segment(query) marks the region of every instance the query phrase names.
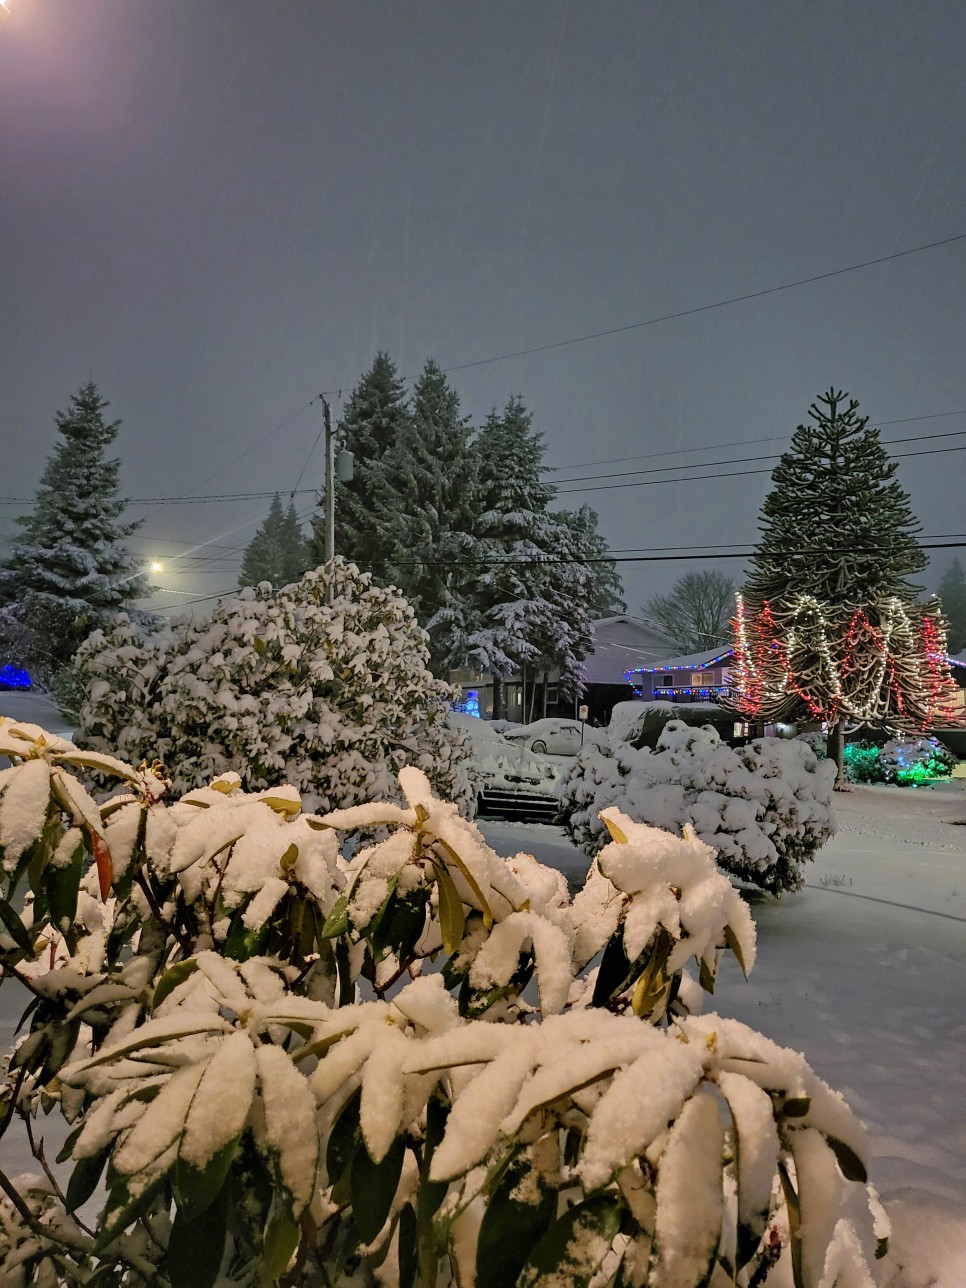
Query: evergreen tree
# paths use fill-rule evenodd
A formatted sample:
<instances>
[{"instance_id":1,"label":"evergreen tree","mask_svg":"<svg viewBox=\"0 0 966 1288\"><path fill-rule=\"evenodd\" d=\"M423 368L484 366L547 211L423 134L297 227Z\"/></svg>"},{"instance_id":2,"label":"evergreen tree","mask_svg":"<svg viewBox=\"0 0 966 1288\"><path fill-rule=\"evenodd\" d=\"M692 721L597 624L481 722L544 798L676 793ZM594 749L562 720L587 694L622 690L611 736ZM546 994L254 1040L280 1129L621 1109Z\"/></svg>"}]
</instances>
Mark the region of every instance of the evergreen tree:
<instances>
[{"instance_id":1,"label":"evergreen tree","mask_svg":"<svg viewBox=\"0 0 966 1288\"><path fill-rule=\"evenodd\" d=\"M384 571L385 580L401 588L430 635L434 665L444 666L451 649L451 623L460 613L473 585L475 571L466 561L472 547L473 485L469 448L470 430L467 418L460 416L459 397L433 359L429 359L414 387L411 416L400 425L399 431L382 458L382 488L374 498L372 521L379 527L390 549Z\"/></svg>"},{"instance_id":2,"label":"evergreen tree","mask_svg":"<svg viewBox=\"0 0 966 1288\"><path fill-rule=\"evenodd\" d=\"M858 403L831 389L810 408L811 424L799 426L772 476L774 485L764 504L760 524L762 534L744 592L738 601L735 669L736 708L749 717L770 720L809 718L829 724L829 749L840 769L846 720L917 730L928 728L952 699L950 676L941 658L946 646L939 603L917 604L919 589L907 579L925 566L926 558L916 539L917 526L907 495L894 476L898 463L889 459L877 433L858 412Z\"/></svg>"},{"instance_id":3,"label":"evergreen tree","mask_svg":"<svg viewBox=\"0 0 966 1288\"><path fill-rule=\"evenodd\" d=\"M308 544L301 530L294 504L292 500L284 511L277 492L272 500L267 517L244 552L238 582L240 587L256 585L265 580L277 588L299 580L309 566L310 558Z\"/></svg>"},{"instance_id":4,"label":"evergreen tree","mask_svg":"<svg viewBox=\"0 0 966 1288\"><path fill-rule=\"evenodd\" d=\"M556 490L540 478L543 455L542 435L532 429L532 416L518 395L508 401L502 415L492 411L474 445L478 512L475 553L480 565L472 614L467 613L466 647L469 658L494 675L494 716L505 714L505 680L525 666L547 670L559 668L564 686L576 691L581 683L581 662L593 646L591 600L595 577L577 554L577 532L571 523L548 510Z\"/></svg>"},{"instance_id":5,"label":"evergreen tree","mask_svg":"<svg viewBox=\"0 0 966 1288\"><path fill-rule=\"evenodd\" d=\"M335 526L335 552L366 571L371 571L381 584L388 582L387 569L396 546L393 535L373 519L378 505L383 500L387 485L383 458L401 433L408 427L410 412L404 385L389 355L380 351L369 371L363 376L347 402L339 428L340 441L354 456L352 481L336 483ZM324 549L319 548L320 527L315 525L314 561L324 562Z\"/></svg>"},{"instance_id":6,"label":"evergreen tree","mask_svg":"<svg viewBox=\"0 0 966 1288\"><path fill-rule=\"evenodd\" d=\"M941 601L944 615L948 623L948 647L951 654L958 655L966 646L966 575L958 558L955 557L943 576L938 587L938 595Z\"/></svg>"},{"instance_id":7,"label":"evergreen tree","mask_svg":"<svg viewBox=\"0 0 966 1288\"><path fill-rule=\"evenodd\" d=\"M59 439L48 458L37 492L33 513L19 520L22 531L0 573L0 599L7 609L6 617L23 626L30 636L29 655L21 660L47 683L70 659L81 642L95 629L109 625L117 614L148 593L147 579L127 545L127 538L141 525L120 521L127 502L118 496L119 459L105 459L105 453L115 440L121 421L105 423L103 412L109 405L91 380L72 395L67 411L55 413Z\"/></svg>"},{"instance_id":8,"label":"evergreen tree","mask_svg":"<svg viewBox=\"0 0 966 1288\"><path fill-rule=\"evenodd\" d=\"M582 505L578 511L557 511L557 517L571 526L576 542L593 574L593 583L590 594L589 610L595 619L625 613L627 608L622 581L615 561L609 557L609 548L606 540L598 530L599 516L589 505Z\"/></svg>"}]
</instances>

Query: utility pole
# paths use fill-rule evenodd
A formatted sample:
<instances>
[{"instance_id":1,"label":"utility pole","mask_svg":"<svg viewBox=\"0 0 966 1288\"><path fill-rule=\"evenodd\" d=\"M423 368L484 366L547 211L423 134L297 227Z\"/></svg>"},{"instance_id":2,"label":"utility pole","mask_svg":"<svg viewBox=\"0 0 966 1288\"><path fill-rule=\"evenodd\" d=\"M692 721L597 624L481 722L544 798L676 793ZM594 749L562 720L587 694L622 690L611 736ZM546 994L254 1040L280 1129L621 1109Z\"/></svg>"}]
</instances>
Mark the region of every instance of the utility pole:
<instances>
[{"instance_id":1,"label":"utility pole","mask_svg":"<svg viewBox=\"0 0 966 1288\"><path fill-rule=\"evenodd\" d=\"M332 428L330 403L323 395L324 434L325 442L325 479L324 496L325 518L325 563L330 564L335 555L335 481L348 482L353 479L353 460L352 453L342 447L337 454L335 448L335 438ZM330 581L328 593L329 602L334 598Z\"/></svg>"},{"instance_id":2,"label":"utility pole","mask_svg":"<svg viewBox=\"0 0 966 1288\"><path fill-rule=\"evenodd\" d=\"M335 548L335 480L334 445L329 401L323 397L322 401L323 405L325 440L325 558L327 567L332 564ZM333 598L333 589L330 575L326 599L331 603Z\"/></svg>"},{"instance_id":3,"label":"utility pole","mask_svg":"<svg viewBox=\"0 0 966 1288\"><path fill-rule=\"evenodd\" d=\"M325 438L325 557L327 563L333 559L335 551L335 475L334 442L331 423L330 405L327 399L323 398Z\"/></svg>"}]
</instances>

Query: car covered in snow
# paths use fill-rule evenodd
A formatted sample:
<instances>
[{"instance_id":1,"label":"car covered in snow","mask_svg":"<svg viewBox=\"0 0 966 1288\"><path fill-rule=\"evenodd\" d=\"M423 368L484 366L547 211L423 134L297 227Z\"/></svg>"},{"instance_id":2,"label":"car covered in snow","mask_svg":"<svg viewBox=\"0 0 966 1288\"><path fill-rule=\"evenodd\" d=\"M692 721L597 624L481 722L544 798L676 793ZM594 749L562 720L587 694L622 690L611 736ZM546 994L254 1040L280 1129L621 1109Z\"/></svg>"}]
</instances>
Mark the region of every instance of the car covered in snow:
<instances>
[{"instance_id":1,"label":"car covered in snow","mask_svg":"<svg viewBox=\"0 0 966 1288\"><path fill-rule=\"evenodd\" d=\"M492 726L489 721L466 714L451 712L446 715L446 725L462 734L470 744L474 771L478 782L478 809L481 814L495 814L508 817L547 820L555 817L559 804L554 789L560 774L559 764L530 750L521 742L511 740Z\"/></svg>"},{"instance_id":2,"label":"car covered in snow","mask_svg":"<svg viewBox=\"0 0 966 1288\"><path fill-rule=\"evenodd\" d=\"M574 756L578 754L586 737L585 729L579 721L556 718L545 718L508 730L504 736L511 742L521 745L533 753L547 755Z\"/></svg>"}]
</instances>

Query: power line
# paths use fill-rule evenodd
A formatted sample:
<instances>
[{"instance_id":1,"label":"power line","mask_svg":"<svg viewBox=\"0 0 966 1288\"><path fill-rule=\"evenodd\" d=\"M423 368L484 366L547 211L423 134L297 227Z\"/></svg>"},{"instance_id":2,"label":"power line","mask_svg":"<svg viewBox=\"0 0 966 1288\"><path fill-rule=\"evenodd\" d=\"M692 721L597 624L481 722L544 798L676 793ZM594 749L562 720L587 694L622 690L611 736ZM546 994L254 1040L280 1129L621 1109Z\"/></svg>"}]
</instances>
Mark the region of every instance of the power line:
<instances>
[{"instance_id":1,"label":"power line","mask_svg":"<svg viewBox=\"0 0 966 1288\"><path fill-rule=\"evenodd\" d=\"M706 304L579 336L442 368L443 372L450 373L571 346L591 340L628 332L722 308L734 304L752 300L843 275L964 240L966 233L963 233L815 275Z\"/></svg>"},{"instance_id":2,"label":"power line","mask_svg":"<svg viewBox=\"0 0 966 1288\"><path fill-rule=\"evenodd\" d=\"M620 488L639 487L656 485L768 474L774 472L769 468L760 468L746 471L724 471L716 473L682 476L670 479L645 479L628 482L599 484L588 487L580 485L568 488L564 487L558 489L558 495L566 495L578 492L590 492ZM954 447L926 449L920 452L911 452L894 455L893 460L901 460L913 457L941 454L966 450L966 446L961 445ZM566 481L579 483L579 479Z\"/></svg>"},{"instance_id":3,"label":"power line","mask_svg":"<svg viewBox=\"0 0 966 1288\"><path fill-rule=\"evenodd\" d=\"M728 458L724 460L674 465L652 469L645 469L587 476L582 479L573 479L561 480L561 485L566 484L612 478L625 478L631 475L665 473L682 469L702 469L731 464L749 463L776 459L780 454L776 452L762 455L739 458ZM941 433L882 440L883 446L913 442L917 443L931 440L966 436L966 429ZM907 455L914 455L915 453L897 454L894 459L902 459Z\"/></svg>"},{"instance_id":4,"label":"power line","mask_svg":"<svg viewBox=\"0 0 966 1288\"><path fill-rule=\"evenodd\" d=\"M545 467L543 473L557 473L563 471L625 462L642 459L655 459L674 455L691 454L697 452L722 450L732 447L754 445L765 442L777 442L790 441L792 435L767 435L763 437L695 447L671 449L659 452L648 452L617 458L609 458L566 465ZM875 428L961 415L966 415L966 408L957 410L876 422ZM923 435L922 440L935 436Z\"/></svg>"}]
</instances>

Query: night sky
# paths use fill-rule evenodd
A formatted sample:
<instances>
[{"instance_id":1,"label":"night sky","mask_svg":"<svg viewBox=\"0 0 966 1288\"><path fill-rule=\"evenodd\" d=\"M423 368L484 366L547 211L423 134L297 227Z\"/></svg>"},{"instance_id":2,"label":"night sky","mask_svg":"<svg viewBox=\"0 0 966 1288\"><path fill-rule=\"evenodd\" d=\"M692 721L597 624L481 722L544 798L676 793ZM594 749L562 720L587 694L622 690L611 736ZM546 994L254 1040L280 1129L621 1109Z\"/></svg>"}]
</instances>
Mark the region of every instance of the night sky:
<instances>
[{"instance_id":1,"label":"night sky","mask_svg":"<svg viewBox=\"0 0 966 1288\"><path fill-rule=\"evenodd\" d=\"M349 391L382 348L410 375L432 354L446 369L685 311L966 234L966 7L961 0L808 4L561 0L391 3L387 0L6 0L12 15L0 28L0 440L3 498L31 498L54 435L53 413L91 375L124 423L117 445L129 497L291 490L320 483L319 391ZM769 461L695 468L779 450L817 393L833 384L850 391L889 439L966 431L966 239L794 289L562 347L452 372L465 409L477 422L514 392L527 399L562 489L596 474L683 465L646 486L568 492L567 504L592 503L615 550L751 543L768 480ZM268 499L131 506L146 521L134 543L145 558L164 559L162 609L233 587L239 554L268 508ZM914 457L899 467L927 537L955 540L965 529L966 457L958 450ZM687 569L681 561L622 564L631 611ZM0 547L10 538L16 505L0 505ZM965 434L924 440L921 449L966 447ZM933 581L955 552L937 553Z\"/></svg>"}]
</instances>

